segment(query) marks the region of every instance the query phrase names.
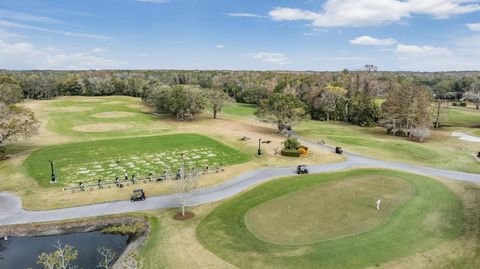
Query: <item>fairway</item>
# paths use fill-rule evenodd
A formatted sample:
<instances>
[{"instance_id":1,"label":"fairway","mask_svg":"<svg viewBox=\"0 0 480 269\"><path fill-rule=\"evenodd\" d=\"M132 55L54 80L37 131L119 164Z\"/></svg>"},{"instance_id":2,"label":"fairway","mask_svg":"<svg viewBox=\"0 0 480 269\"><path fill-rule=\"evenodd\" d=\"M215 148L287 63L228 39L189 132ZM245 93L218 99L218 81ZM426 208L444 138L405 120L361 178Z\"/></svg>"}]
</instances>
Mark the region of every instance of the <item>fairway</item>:
<instances>
[{"instance_id":1,"label":"fairway","mask_svg":"<svg viewBox=\"0 0 480 269\"><path fill-rule=\"evenodd\" d=\"M447 131L432 131L431 136L422 143L411 141L404 137L386 135L385 130L379 127L367 128L360 127L340 122L332 121L327 122L313 121L306 121L297 128L297 133L306 138L318 141L325 140L328 144L336 146L342 146L345 150L378 159L392 161L397 161L410 163L453 170L476 173L480 172L480 164L470 156L474 153L473 144L451 136L451 132Z\"/></svg>"},{"instance_id":2,"label":"fairway","mask_svg":"<svg viewBox=\"0 0 480 269\"><path fill-rule=\"evenodd\" d=\"M433 248L462 234L464 219L462 205L456 196L440 183L426 177L395 171L372 169L366 169L334 173L285 178L267 183L232 199L214 209L200 224L197 229L197 237L204 246L221 258L241 268L360 268L377 265ZM328 199L332 204L329 210L311 210L315 205L306 206L302 199L313 199L307 196L312 193L323 194L316 199ZM290 224L279 218L287 218L288 208L282 207L286 201L294 202L293 198L300 204L292 207L299 212L291 213ZM385 212L378 212L374 207L374 196L368 203L369 195L375 196L381 194ZM316 225L301 224L304 221L314 221L308 214L322 214ZM266 213L266 207L278 211L253 221L256 215ZM354 198L353 193L362 184L365 193ZM300 226L298 230L304 235L289 233L295 224ZM365 183L366 178L373 179L372 183ZM265 234L258 229L271 230ZM382 191L384 179L386 190ZM340 220L343 213L346 220ZM296 215L301 220L293 220ZM278 242L272 244L268 239ZM280 216L272 216L277 212ZM344 226L348 221L353 222Z\"/></svg>"},{"instance_id":3,"label":"fairway","mask_svg":"<svg viewBox=\"0 0 480 269\"><path fill-rule=\"evenodd\" d=\"M50 172L49 160L55 161L56 170L60 184L64 185L69 183L86 182L96 182L97 179L112 180L117 176L122 177L126 170L130 175L134 174L138 177L144 177L151 173L158 175L166 171L174 172L185 163L186 167L204 168L208 166L213 167L242 163L249 160L249 156L231 147L204 136L193 134L177 134L171 135L117 139L76 143L46 147L33 152L23 164L30 176L34 178L44 186L49 186Z\"/></svg>"}]
</instances>

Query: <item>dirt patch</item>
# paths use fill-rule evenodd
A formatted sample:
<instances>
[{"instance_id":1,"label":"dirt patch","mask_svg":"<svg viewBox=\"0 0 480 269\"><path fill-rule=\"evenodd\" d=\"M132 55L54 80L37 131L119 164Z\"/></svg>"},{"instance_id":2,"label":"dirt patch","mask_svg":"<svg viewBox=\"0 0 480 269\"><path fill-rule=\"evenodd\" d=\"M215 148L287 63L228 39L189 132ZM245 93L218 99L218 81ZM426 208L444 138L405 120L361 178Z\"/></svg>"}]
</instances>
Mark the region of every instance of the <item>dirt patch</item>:
<instances>
[{"instance_id":1,"label":"dirt patch","mask_svg":"<svg viewBox=\"0 0 480 269\"><path fill-rule=\"evenodd\" d=\"M83 132L104 132L117 131L126 130L132 128L133 126L128 124L110 123L97 123L93 124L89 124L76 126L72 130Z\"/></svg>"},{"instance_id":2,"label":"dirt patch","mask_svg":"<svg viewBox=\"0 0 480 269\"><path fill-rule=\"evenodd\" d=\"M82 112L91 110L94 107L47 107L43 109L43 111L50 112Z\"/></svg>"},{"instance_id":3,"label":"dirt patch","mask_svg":"<svg viewBox=\"0 0 480 269\"><path fill-rule=\"evenodd\" d=\"M129 117L134 115L134 113L128 112L116 111L112 111L114 112L105 112L93 114L90 116L97 118L120 118Z\"/></svg>"},{"instance_id":4,"label":"dirt patch","mask_svg":"<svg viewBox=\"0 0 480 269\"><path fill-rule=\"evenodd\" d=\"M195 217L195 214L192 212L185 212L185 213L183 216L181 212L180 212L174 215L174 217L175 220L187 220L191 219Z\"/></svg>"}]
</instances>

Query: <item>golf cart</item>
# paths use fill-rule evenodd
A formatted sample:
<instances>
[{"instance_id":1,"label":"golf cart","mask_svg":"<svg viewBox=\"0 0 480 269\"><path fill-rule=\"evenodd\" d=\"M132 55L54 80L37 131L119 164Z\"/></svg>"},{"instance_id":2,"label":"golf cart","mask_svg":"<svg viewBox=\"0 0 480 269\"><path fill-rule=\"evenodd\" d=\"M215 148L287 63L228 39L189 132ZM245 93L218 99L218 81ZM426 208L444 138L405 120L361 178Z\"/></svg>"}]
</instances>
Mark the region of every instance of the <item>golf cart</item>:
<instances>
[{"instance_id":1,"label":"golf cart","mask_svg":"<svg viewBox=\"0 0 480 269\"><path fill-rule=\"evenodd\" d=\"M297 168L297 174L309 174L309 172L306 166L307 165L298 165Z\"/></svg>"},{"instance_id":2,"label":"golf cart","mask_svg":"<svg viewBox=\"0 0 480 269\"><path fill-rule=\"evenodd\" d=\"M335 149L335 153L340 154L344 153L343 152L342 148L340 147L336 147Z\"/></svg>"},{"instance_id":3,"label":"golf cart","mask_svg":"<svg viewBox=\"0 0 480 269\"><path fill-rule=\"evenodd\" d=\"M140 201L142 201L146 199L146 195L143 189L137 189L133 191L133 195L131 197L131 202Z\"/></svg>"}]
</instances>

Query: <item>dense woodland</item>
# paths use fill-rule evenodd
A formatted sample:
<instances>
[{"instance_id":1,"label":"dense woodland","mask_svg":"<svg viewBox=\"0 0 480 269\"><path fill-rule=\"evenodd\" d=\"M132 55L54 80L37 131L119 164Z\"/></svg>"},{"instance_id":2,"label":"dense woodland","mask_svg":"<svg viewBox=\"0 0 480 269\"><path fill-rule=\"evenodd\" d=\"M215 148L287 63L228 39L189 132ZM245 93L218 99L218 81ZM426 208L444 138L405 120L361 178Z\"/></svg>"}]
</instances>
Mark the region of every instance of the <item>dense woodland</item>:
<instances>
[{"instance_id":1,"label":"dense woodland","mask_svg":"<svg viewBox=\"0 0 480 269\"><path fill-rule=\"evenodd\" d=\"M1 99L2 121L9 115L17 115L13 105L18 102L18 94L28 99L49 99L57 96L74 95L90 96L121 95L140 97L160 113L168 113L180 120L194 119L196 115L207 108L212 109L215 118L227 101L233 101L258 105L257 117L277 124L279 129L288 127L308 117L317 120L336 120L367 127L383 125L390 134L413 137L421 141L427 136L431 127L441 127L441 114L446 104L453 102L459 105L465 105L464 101L470 101L476 104L478 110L480 105L480 72L453 72L431 73L397 72L380 72L373 66L367 65L364 71L318 72L268 72L246 71L136 71L119 70L115 71L0 71L0 93L10 93ZM378 98L386 99L381 105ZM0 148L6 139L2 137Z\"/></svg>"}]
</instances>

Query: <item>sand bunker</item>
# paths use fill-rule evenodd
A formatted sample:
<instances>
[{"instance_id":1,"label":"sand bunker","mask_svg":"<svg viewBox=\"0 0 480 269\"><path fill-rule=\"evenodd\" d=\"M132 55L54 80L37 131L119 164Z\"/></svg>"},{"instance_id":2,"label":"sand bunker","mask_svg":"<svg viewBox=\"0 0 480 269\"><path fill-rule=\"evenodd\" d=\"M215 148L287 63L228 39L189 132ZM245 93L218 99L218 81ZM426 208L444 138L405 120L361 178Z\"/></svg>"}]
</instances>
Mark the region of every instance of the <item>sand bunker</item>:
<instances>
[{"instance_id":1,"label":"sand bunker","mask_svg":"<svg viewBox=\"0 0 480 269\"><path fill-rule=\"evenodd\" d=\"M460 141L461 140L472 142L475 142L480 143L480 137L473 136L463 132L454 132L453 131L452 136L459 137Z\"/></svg>"},{"instance_id":2,"label":"sand bunker","mask_svg":"<svg viewBox=\"0 0 480 269\"><path fill-rule=\"evenodd\" d=\"M87 111L93 109L93 107L48 107L42 110L50 112L80 112Z\"/></svg>"},{"instance_id":3,"label":"sand bunker","mask_svg":"<svg viewBox=\"0 0 480 269\"><path fill-rule=\"evenodd\" d=\"M89 124L76 126L72 130L83 132L104 132L117 131L126 130L132 128L132 125L127 124L111 123L97 123L93 124Z\"/></svg>"},{"instance_id":4,"label":"sand bunker","mask_svg":"<svg viewBox=\"0 0 480 269\"><path fill-rule=\"evenodd\" d=\"M115 111L111 112L105 112L93 114L90 116L97 118L120 118L129 117L134 115L134 113L128 112Z\"/></svg>"}]
</instances>

